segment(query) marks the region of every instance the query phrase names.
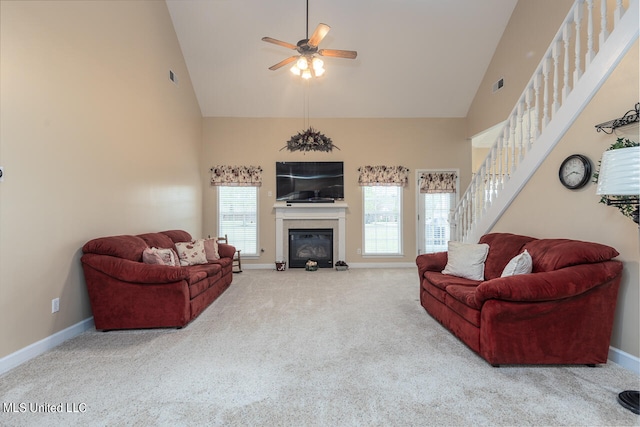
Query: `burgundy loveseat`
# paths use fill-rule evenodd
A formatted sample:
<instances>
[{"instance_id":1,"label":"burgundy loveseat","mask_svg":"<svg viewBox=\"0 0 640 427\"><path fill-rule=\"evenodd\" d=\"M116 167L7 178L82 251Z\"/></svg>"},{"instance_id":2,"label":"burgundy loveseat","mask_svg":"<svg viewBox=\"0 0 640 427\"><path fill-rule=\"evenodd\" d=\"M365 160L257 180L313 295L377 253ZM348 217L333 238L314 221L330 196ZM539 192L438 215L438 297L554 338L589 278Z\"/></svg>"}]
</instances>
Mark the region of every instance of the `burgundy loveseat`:
<instances>
[{"instance_id":1,"label":"burgundy loveseat","mask_svg":"<svg viewBox=\"0 0 640 427\"><path fill-rule=\"evenodd\" d=\"M615 249L601 244L565 239L542 239L506 233L494 233L483 236L479 243L487 243L489 247L484 266L484 280L473 280L442 273L448 262L448 252L419 255L416 260L420 281L420 302L427 312L467 345L492 365L509 364L601 364L607 361L617 296L622 270L622 263L611 259L619 255ZM532 273L500 277L511 259L523 253L526 248L532 262Z\"/></svg>"},{"instance_id":2,"label":"burgundy loveseat","mask_svg":"<svg viewBox=\"0 0 640 427\"><path fill-rule=\"evenodd\" d=\"M149 248L176 249L175 243L192 241L192 236L187 232L179 229L155 233L103 237L91 240L84 245L81 259L96 329L101 330L170 327L183 327L196 317L230 286L232 279L232 260L236 250L232 245L218 244L219 259L209 261L205 264L182 266L154 265L143 262L143 252Z\"/></svg>"}]
</instances>

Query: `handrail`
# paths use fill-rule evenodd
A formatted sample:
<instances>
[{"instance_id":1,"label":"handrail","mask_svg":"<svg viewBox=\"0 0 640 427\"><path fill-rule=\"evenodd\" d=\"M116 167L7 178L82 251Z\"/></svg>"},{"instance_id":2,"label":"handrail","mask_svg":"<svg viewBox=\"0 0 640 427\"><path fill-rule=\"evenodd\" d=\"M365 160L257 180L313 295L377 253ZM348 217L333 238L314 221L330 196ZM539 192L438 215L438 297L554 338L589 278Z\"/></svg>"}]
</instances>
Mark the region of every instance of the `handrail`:
<instances>
[{"instance_id":1,"label":"handrail","mask_svg":"<svg viewBox=\"0 0 640 427\"><path fill-rule=\"evenodd\" d=\"M459 202L452 216L453 238L459 241L472 241L486 230L478 233L478 224L496 223L497 218L488 222L485 217L495 203L505 207L501 212L490 214L499 216L509 203L501 199L515 197L524 183L517 182L518 190L504 191L507 187L512 186L511 179L521 165L537 168L541 162L528 159L533 154L546 156L549 150L535 150L536 146L549 127L554 129L546 139L552 138L550 147L556 144L571 123L563 124L558 131L558 126L551 126L554 120L571 120L575 116L558 114L563 106L584 108L584 103L579 105L566 101L571 98L573 89L580 85L583 77L602 52L613 49L618 56L622 57L627 50L620 50L618 46L610 46L619 43L607 43L617 29L623 17L632 9L631 15L638 14L638 0L629 0L628 8L624 9L622 0L611 1L603 0L576 0L505 122L500 133ZM626 24L625 28L636 26L634 40L638 38L637 17L630 16L625 22L635 19L630 25ZM605 80L612 70L605 70L599 80ZM536 169L528 172L525 183ZM601 6L594 11L597 2ZM593 37L597 29L598 37ZM583 42L586 47L582 53Z\"/></svg>"}]
</instances>

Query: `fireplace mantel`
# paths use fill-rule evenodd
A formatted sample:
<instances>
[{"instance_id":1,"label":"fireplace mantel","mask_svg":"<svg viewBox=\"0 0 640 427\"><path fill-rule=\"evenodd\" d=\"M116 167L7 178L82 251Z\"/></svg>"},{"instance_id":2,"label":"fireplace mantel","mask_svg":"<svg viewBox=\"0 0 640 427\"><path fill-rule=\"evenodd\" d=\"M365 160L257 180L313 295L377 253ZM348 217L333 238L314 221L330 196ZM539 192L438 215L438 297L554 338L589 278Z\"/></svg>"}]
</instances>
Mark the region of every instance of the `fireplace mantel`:
<instances>
[{"instance_id":1,"label":"fireplace mantel","mask_svg":"<svg viewBox=\"0 0 640 427\"><path fill-rule=\"evenodd\" d=\"M284 247L284 242L287 237L285 234L285 220L338 220L337 252L333 259L346 261L346 210L349 208L346 202L322 203L298 203L276 202L274 208L276 215L276 261L285 260Z\"/></svg>"}]
</instances>

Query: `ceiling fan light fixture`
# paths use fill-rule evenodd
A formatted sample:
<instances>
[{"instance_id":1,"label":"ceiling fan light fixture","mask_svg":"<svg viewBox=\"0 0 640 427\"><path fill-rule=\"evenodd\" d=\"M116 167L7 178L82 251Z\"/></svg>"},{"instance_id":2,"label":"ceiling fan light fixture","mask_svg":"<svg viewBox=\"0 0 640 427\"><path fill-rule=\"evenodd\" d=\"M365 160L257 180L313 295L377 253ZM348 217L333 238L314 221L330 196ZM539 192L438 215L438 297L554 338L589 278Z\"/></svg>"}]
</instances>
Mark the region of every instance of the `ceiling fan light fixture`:
<instances>
[{"instance_id":1,"label":"ceiling fan light fixture","mask_svg":"<svg viewBox=\"0 0 640 427\"><path fill-rule=\"evenodd\" d=\"M319 68L314 70L316 78L321 76L325 73L325 69L321 68Z\"/></svg>"},{"instance_id":2,"label":"ceiling fan light fixture","mask_svg":"<svg viewBox=\"0 0 640 427\"><path fill-rule=\"evenodd\" d=\"M293 65L290 70L294 75L300 76L301 74L301 70L295 65Z\"/></svg>"},{"instance_id":3,"label":"ceiling fan light fixture","mask_svg":"<svg viewBox=\"0 0 640 427\"><path fill-rule=\"evenodd\" d=\"M324 60L323 62L320 58L314 57L312 59L312 65L313 69L317 71L319 70L323 70Z\"/></svg>"},{"instance_id":4,"label":"ceiling fan light fixture","mask_svg":"<svg viewBox=\"0 0 640 427\"><path fill-rule=\"evenodd\" d=\"M301 77L304 79L310 79L312 76L311 70L307 69L303 70L302 71Z\"/></svg>"},{"instance_id":5,"label":"ceiling fan light fixture","mask_svg":"<svg viewBox=\"0 0 640 427\"><path fill-rule=\"evenodd\" d=\"M309 66L307 58L305 56L301 56L297 61L296 66L301 70L307 70Z\"/></svg>"}]
</instances>

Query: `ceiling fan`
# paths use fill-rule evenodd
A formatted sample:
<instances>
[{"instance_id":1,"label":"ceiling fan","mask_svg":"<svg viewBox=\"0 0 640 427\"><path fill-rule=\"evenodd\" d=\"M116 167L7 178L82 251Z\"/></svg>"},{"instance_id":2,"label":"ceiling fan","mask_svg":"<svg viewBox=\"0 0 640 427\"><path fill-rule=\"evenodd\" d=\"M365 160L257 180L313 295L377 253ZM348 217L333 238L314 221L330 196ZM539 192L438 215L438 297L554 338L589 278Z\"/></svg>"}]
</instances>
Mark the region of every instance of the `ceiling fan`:
<instances>
[{"instance_id":1,"label":"ceiling fan","mask_svg":"<svg viewBox=\"0 0 640 427\"><path fill-rule=\"evenodd\" d=\"M295 50L299 53L284 60L268 68L271 70L276 70L295 61L297 63L290 69L293 73L301 76L307 79L313 76L318 77L324 73L323 61L314 55L351 59L357 58L357 52L349 50L323 49L319 49L318 46L330 30L329 26L322 23L318 24L310 38L309 35L308 0L307 1L306 38L297 42L295 45L269 37L262 37L263 41L275 44L290 49Z\"/></svg>"}]
</instances>

